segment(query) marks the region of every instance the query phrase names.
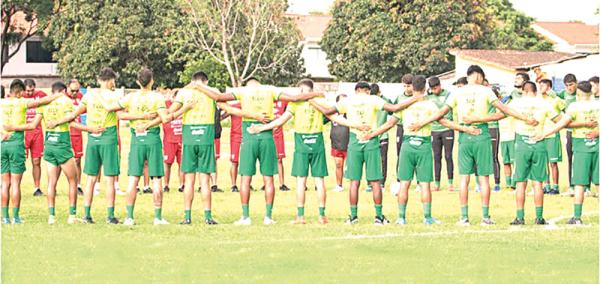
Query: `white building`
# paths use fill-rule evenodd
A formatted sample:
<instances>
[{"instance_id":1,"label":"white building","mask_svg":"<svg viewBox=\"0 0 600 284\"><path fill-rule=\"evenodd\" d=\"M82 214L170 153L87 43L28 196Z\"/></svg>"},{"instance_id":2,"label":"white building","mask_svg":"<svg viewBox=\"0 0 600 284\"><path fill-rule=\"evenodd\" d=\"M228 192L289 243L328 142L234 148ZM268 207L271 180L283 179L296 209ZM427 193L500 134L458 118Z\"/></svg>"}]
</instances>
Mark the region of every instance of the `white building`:
<instances>
[{"instance_id":1,"label":"white building","mask_svg":"<svg viewBox=\"0 0 600 284\"><path fill-rule=\"evenodd\" d=\"M573 53L597 53L600 51L599 44L599 25L590 25L578 22L536 22L531 26L534 30L554 43L554 51Z\"/></svg>"},{"instance_id":2,"label":"white building","mask_svg":"<svg viewBox=\"0 0 600 284\"><path fill-rule=\"evenodd\" d=\"M327 15L307 15L287 14L295 23L303 38L301 42L303 45L302 56L307 75L317 81L331 81L335 78L329 73L328 68L329 61L325 52L321 49L320 42L324 32L327 28L331 20L331 16Z\"/></svg>"}]
</instances>

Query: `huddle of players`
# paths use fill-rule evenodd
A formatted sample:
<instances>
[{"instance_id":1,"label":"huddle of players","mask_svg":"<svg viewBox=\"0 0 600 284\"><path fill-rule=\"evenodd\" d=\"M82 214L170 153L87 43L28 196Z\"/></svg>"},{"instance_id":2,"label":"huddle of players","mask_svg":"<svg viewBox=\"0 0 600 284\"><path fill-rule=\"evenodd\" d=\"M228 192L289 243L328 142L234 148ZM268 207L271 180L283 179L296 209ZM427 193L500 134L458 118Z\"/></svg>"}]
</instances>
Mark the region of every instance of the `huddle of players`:
<instances>
[{"instance_id":1,"label":"huddle of players","mask_svg":"<svg viewBox=\"0 0 600 284\"><path fill-rule=\"evenodd\" d=\"M350 216L345 223L354 224L358 222L358 192L364 164L366 179L372 189L376 215L375 225L390 223L382 213L382 166L379 136L401 121L403 147L399 150L398 175L400 190L398 197L399 216L396 224L406 224L405 214L409 187L414 175L421 186L421 197L425 224L440 223L431 216L431 193L429 185L433 180L432 149L432 127L459 131L459 157L461 217L459 225L468 225L468 187L470 175L477 174L481 187L483 215L482 225L494 224L489 215L490 186L488 176L493 173L491 139L487 124L508 115L514 118L516 163L514 179L517 183L517 219L511 224L523 224L526 181L532 179L536 193L536 224L546 224L542 217L543 195L541 183L546 181L547 143L540 141L567 126L574 129L574 155L578 169L573 179L576 186L575 213L570 223L580 223L583 188L591 180L598 185L597 136L596 126L597 104L586 102L590 96L589 83L579 83L581 101L569 107L562 117L549 102L540 103L535 83L527 82L523 84L523 97L507 105L501 102L490 88L483 86L484 72L477 66L471 66L467 73L468 84L446 98L443 105L425 95L426 77L416 75L412 81L413 95L395 103L388 103L378 96L370 96L372 86L362 81L355 86L355 96L340 99L333 107L323 99L321 93L313 92L313 82L305 79L299 82L300 95L279 94L274 87L261 85L257 79L250 79L244 88L234 89L233 93L221 93L207 86L208 79L202 71L194 74L192 83L180 91L168 110L162 96L152 91L152 71L144 69L138 73L139 91L121 98L114 91L116 74L109 68L103 69L98 78L100 89L85 96L78 109L63 95L66 88L62 83L53 84L53 95L37 100L21 99L18 94L24 89L20 82L13 82L9 97L2 102L3 127L2 138L2 221L9 224L8 203L9 190L12 186L13 223L19 223L20 179L24 169L23 131L36 128L43 119L47 127L44 158L49 164L49 223L54 223L54 201L56 180L62 169L69 180L70 213L68 223L76 222L77 187L74 174L76 168L70 143L69 127L88 132L84 173L88 175L84 201L85 215L83 222L93 223L90 211L94 187L101 166L107 181L107 223L119 224L114 215L114 179L119 173L117 125L119 119L130 121L131 145L129 157L126 225L134 225L134 207L137 194L136 187L146 164L152 181L155 211L154 225L169 224L162 216L162 189L161 178L164 174L160 124L167 124L175 118L182 117L182 160L181 169L185 176L184 197L184 219L180 224L191 224L191 212L196 174L199 172L206 224L217 224L211 213L210 174L215 172L214 123L216 104L230 114L243 117L239 172L242 178L241 189L242 216L235 224L250 225L249 203L251 178L256 174L256 161L258 159L265 186L266 213L263 224L274 224L272 213L274 198L273 176L278 171L272 129L282 125L294 117L295 149L292 174L297 180L297 216L293 223L304 224L304 190L309 170L316 182L319 201L319 224L328 223L325 213L326 194L323 177L327 176L323 138L324 116L336 123L350 128L345 177L350 180ZM291 102L283 116L273 120L273 103L278 100ZM32 122L25 124L25 110L41 106ZM391 119L382 124L376 120L381 111L392 113ZM88 116L87 126L82 125L74 120L85 111ZM241 110L222 102L239 100ZM547 119L557 122L554 127L543 127ZM456 121L448 120L451 110ZM498 109L498 113L489 113L492 107Z\"/></svg>"}]
</instances>

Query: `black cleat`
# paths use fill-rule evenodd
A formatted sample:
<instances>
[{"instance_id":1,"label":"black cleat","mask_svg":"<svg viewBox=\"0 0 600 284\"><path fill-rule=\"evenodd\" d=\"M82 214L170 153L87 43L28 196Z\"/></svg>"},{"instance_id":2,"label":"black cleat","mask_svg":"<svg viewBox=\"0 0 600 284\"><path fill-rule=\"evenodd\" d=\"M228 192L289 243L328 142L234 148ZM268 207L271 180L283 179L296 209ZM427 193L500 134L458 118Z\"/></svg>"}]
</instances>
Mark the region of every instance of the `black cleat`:
<instances>
[{"instance_id":1,"label":"black cleat","mask_svg":"<svg viewBox=\"0 0 600 284\"><path fill-rule=\"evenodd\" d=\"M548 225L548 224L545 219L541 218L540 219L536 218L535 220L535 224L538 225Z\"/></svg>"},{"instance_id":2,"label":"black cleat","mask_svg":"<svg viewBox=\"0 0 600 284\"><path fill-rule=\"evenodd\" d=\"M84 193L80 187L77 188L77 193L79 196L83 196L84 194Z\"/></svg>"},{"instance_id":3,"label":"black cleat","mask_svg":"<svg viewBox=\"0 0 600 284\"><path fill-rule=\"evenodd\" d=\"M192 223L190 219L184 219L181 223L180 221L180 225L191 225Z\"/></svg>"},{"instance_id":4,"label":"black cleat","mask_svg":"<svg viewBox=\"0 0 600 284\"><path fill-rule=\"evenodd\" d=\"M217 185L213 185L212 187L211 185L211 192L224 192L222 189L218 188L218 186Z\"/></svg>"},{"instance_id":5,"label":"black cleat","mask_svg":"<svg viewBox=\"0 0 600 284\"><path fill-rule=\"evenodd\" d=\"M582 225L583 223L581 219L580 218L576 218L574 217L570 219L567 223L567 224L572 225Z\"/></svg>"},{"instance_id":6,"label":"black cleat","mask_svg":"<svg viewBox=\"0 0 600 284\"><path fill-rule=\"evenodd\" d=\"M107 221L107 224L115 225L119 224L119 220L117 218L113 217L111 218L107 218L106 223Z\"/></svg>"},{"instance_id":7,"label":"black cleat","mask_svg":"<svg viewBox=\"0 0 600 284\"><path fill-rule=\"evenodd\" d=\"M260 189L261 191L265 191L265 186L262 186Z\"/></svg>"},{"instance_id":8,"label":"black cleat","mask_svg":"<svg viewBox=\"0 0 600 284\"><path fill-rule=\"evenodd\" d=\"M140 193L140 189L138 188L136 188L136 192L139 194Z\"/></svg>"},{"instance_id":9,"label":"black cleat","mask_svg":"<svg viewBox=\"0 0 600 284\"><path fill-rule=\"evenodd\" d=\"M163 191L163 192L168 193L170 190L171 189L167 186L164 186Z\"/></svg>"},{"instance_id":10,"label":"black cleat","mask_svg":"<svg viewBox=\"0 0 600 284\"><path fill-rule=\"evenodd\" d=\"M390 223L388 219L383 215L380 217L376 216L374 222L375 225L385 225Z\"/></svg>"},{"instance_id":11,"label":"black cleat","mask_svg":"<svg viewBox=\"0 0 600 284\"><path fill-rule=\"evenodd\" d=\"M184 186L180 186L178 189L179 192L184 192Z\"/></svg>"},{"instance_id":12,"label":"black cleat","mask_svg":"<svg viewBox=\"0 0 600 284\"><path fill-rule=\"evenodd\" d=\"M37 196L42 196L45 194L40 190L42 189L38 188L34 191L33 196L39 197Z\"/></svg>"},{"instance_id":13,"label":"black cleat","mask_svg":"<svg viewBox=\"0 0 600 284\"><path fill-rule=\"evenodd\" d=\"M290 191L290 188L288 187L284 184L280 186L280 191Z\"/></svg>"},{"instance_id":14,"label":"black cleat","mask_svg":"<svg viewBox=\"0 0 600 284\"><path fill-rule=\"evenodd\" d=\"M214 219L205 219L205 224L210 225L218 225L218 221L217 223Z\"/></svg>"},{"instance_id":15,"label":"black cleat","mask_svg":"<svg viewBox=\"0 0 600 284\"><path fill-rule=\"evenodd\" d=\"M346 223L344 224L353 225L358 223L358 217L356 216L352 217L354 216L349 215L348 219L344 222Z\"/></svg>"},{"instance_id":16,"label":"black cleat","mask_svg":"<svg viewBox=\"0 0 600 284\"><path fill-rule=\"evenodd\" d=\"M517 218L513 220L510 224L511 225L516 226L521 225L525 225L525 223L523 219L519 219Z\"/></svg>"},{"instance_id":17,"label":"black cleat","mask_svg":"<svg viewBox=\"0 0 600 284\"><path fill-rule=\"evenodd\" d=\"M152 189L150 187L146 187L145 189L144 187L143 193L145 194L149 194L153 193Z\"/></svg>"},{"instance_id":18,"label":"black cleat","mask_svg":"<svg viewBox=\"0 0 600 284\"><path fill-rule=\"evenodd\" d=\"M252 186L250 186L250 190L252 191L256 191L256 189Z\"/></svg>"},{"instance_id":19,"label":"black cleat","mask_svg":"<svg viewBox=\"0 0 600 284\"><path fill-rule=\"evenodd\" d=\"M237 186L235 185L231 187L231 192L239 192L239 190Z\"/></svg>"},{"instance_id":20,"label":"black cleat","mask_svg":"<svg viewBox=\"0 0 600 284\"><path fill-rule=\"evenodd\" d=\"M552 189L547 193L550 195L559 195L560 193L558 189Z\"/></svg>"},{"instance_id":21,"label":"black cleat","mask_svg":"<svg viewBox=\"0 0 600 284\"><path fill-rule=\"evenodd\" d=\"M197 192L200 193L201 193L201 187L198 187L198 188Z\"/></svg>"},{"instance_id":22,"label":"black cleat","mask_svg":"<svg viewBox=\"0 0 600 284\"><path fill-rule=\"evenodd\" d=\"M82 220L83 223L86 224L95 224L95 223L91 216L89 217L84 217Z\"/></svg>"}]
</instances>

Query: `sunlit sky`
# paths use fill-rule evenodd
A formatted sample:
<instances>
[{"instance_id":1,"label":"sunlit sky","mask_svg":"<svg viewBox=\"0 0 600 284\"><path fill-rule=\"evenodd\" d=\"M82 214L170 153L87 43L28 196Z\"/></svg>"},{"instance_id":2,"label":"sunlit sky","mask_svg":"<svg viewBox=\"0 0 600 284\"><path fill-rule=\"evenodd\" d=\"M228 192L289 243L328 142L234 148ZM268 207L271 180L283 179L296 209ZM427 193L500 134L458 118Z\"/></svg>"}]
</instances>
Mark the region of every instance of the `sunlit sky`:
<instances>
[{"instance_id":1,"label":"sunlit sky","mask_svg":"<svg viewBox=\"0 0 600 284\"><path fill-rule=\"evenodd\" d=\"M571 21L576 20L588 23L600 23L600 16L594 14L598 7L600 7L600 0L511 0L515 8L535 18L539 21ZM287 0L290 4L289 12L304 14L315 11L327 13L335 0Z\"/></svg>"}]
</instances>

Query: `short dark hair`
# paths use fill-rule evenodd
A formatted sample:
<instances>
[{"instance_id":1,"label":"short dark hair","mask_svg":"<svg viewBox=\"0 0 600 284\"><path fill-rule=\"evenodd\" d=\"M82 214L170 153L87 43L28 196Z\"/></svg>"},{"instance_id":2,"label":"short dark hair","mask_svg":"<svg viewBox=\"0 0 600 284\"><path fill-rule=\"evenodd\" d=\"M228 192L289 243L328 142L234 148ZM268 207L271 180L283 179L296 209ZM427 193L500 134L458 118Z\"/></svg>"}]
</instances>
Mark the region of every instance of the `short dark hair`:
<instances>
[{"instance_id":1,"label":"short dark hair","mask_svg":"<svg viewBox=\"0 0 600 284\"><path fill-rule=\"evenodd\" d=\"M371 95L376 95L380 93L380 88L378 84L374 83L370 86Z\"/></svg>"},{"instance_id":2,"label":"short dark hair","mask_svg":"<svg viewBox=\"0 0 600 284\"><path fill-rule=\"evenodd\" d=\"M355 86L355 91L359 89L366 89L370 90L370 86L369 83L368 83L364 81L362 81L358 82Z\"/></svg>"},{"instance_id":3,"label":"short dark hair","mask_svg":"<svg viewBox=\"0 0 600 284\"><path fill-rule=\"evenodd\" d=\"M98 75L98 80L103 81L107 81L118 78L115 72L112 68L108 67L101 69L99 76Z\"/></svg>"},{"instance_id":4,"label":"short dark hair","mask_svg":"<svg viewBox=\"0 0 600 284\"><path fill-rule=\"evenodd\" d=\"M595 76L591 77L588 81L591 83L592 82L596 84L599 84L599 78L598 76Z\"/></svg>"},{"instance_id":5,"label":"short dark hair","mask_svg":"<svg viewBox=\"0 0 600 284\"><path fill-rule=\"evenodd\" d=\"M305 78L307 79L304 79L300 80L297 84L298 87L303 86L303 85L306 86L312 90L314 88L314 84L313 80L309 79Z\"/></svg>"},{"instance_id":6,"label":"short dark hair","mask_svg":"<svg viewBox=\"0 0 600 284\"><path fill-rule=\"evenodd\" d=\"M143 68L138 72L137 76L137 80L141 85L143 87L147 87L153 79L153 71L147 68Z\"/></svg>"},{"instance_id":7,"label":"short dark hair","mask_svg":"<svg viewBox=\"0 0 600 284\"><path fill-rule=\"evenodd\" d=\"M415 91L420 92L425 90L426 84L427 82L425 76L421 75L416 75L418 76L414 76L412 82L414 92Z\"/></svg>"},{"instance_id":8,"label":"short dark hair","mask_svg":"<svg viewBox=\"0 0 600 284\"><path fill-rule=\"evenodd\" d=\"M429 77L428 84L430 88L436 87L441 85L441 83L439 77L435 76Z\"/></svg>"},{"instance_id":9,"label":"short dark hair","mask_svg":"<svg viewBox=\"0 0 600 284\"><path fill-rule=\"evenodd\" d=\"M531 81L525 81L523 85L523 90L526 91L533 92L537 92L537 87L535 83Z\"/></svg>"},{"instance_id":10,"label":"short dark hair","mask_svg":"<svg viewBox=\"0 0 600 284\"><path fill-rule=\"evenodd\" d=\"M196 71L192 76L192 81L208 81L208 76L205 72L201 71Z\"/></svg>"},{"instance_id":11,"label":"short dark hair","mask_svg":"<svg viewBox=\"0 0 600 284\"><path fill-rule=\"evenodd\" d=\"M592 87L589 81L582 81L577 84L577 89L578 89L586 93L590 93L592 88Z\"/></svg>"},{"instance_id":12,"label":"short dark hair","mask_svg":"<svg viewBox=\"0 0 600 284\"><path fill-rule=\"evenodd\" d=\"M474 73L477 73L485 77L485 74L481 67L477 65L471 65L467 70L467 76L469 76Z\"/></svg>"},{"instance_id":13,"label":"short dark hair","mask_svg":"<svg viewBox=\"0 0 600 284\"><path fill-rule=\"evenodd\" d=\"M540 84L545 84L551 87L552 89L553 85L552 80L548 79L542 79L540 82Z\"/></svg>"},{"instance_id":14,"label":"short dark hair","mask_svg":"<svg viewBox=\"0 0 600 284\"><path fill-rule=\"evenodd\" d=\"M59 81L53 83L51 87L52 93L59 92L64 92L67 88L67 87L63 82Z\"/></svg>"},{"instance_id":15,"label":"short dark hair","mask_svg":"<svg viewBox=\"0 0 600 284\"><path fill-rule=\"evenodd\" d=\"M520 77L525 81L530 81L530 77L527 73L523 72L519 72L515 75L519 77Z\"/></svg>"},{"instance_id":16,"label":"short dark hair","mask_svg":"<svg viewBox=\"0 0 600 284\"><path fill-rule=\"evenodd\" d=\"M466 85L468 84L468 81L466 77L461 77L457 79L457 81L453 84L455 85L459 84Z\"/></svg>"},{"instance_id":17,"label":"short dark hair","mask_svg":"<svg viewBox=\"0 0 600 284\"><path fill-rule=\"evenodd\" d=\"M247 79L246 80L244 85L246 85L251 81L255 81L260 82L260 80L256 77L251 77Z\"/></svg>"},{"instance_id":18,"label":"short dark hair","mask_svg":"<svg viewBox=\"0 0 600 284\"><path fill-rule=\"evenodd\" d=\"M336 102L340 102L338 101L343 97L347 97L347 95L345 94L340 94L336 96Z\"/></svg>"},{"instance_id":19,"label":"short dark hair","mask_svg":"<svg viewBox=\"0 0 600 284\"><path fill-rule=\"evenodd\" d=\"M36 87L36 83L35 82L33 79L25 79L23 83L24 83L26 87Z\"/></svg>"},{"instance_id":20,"label":"short dark hair","mask_svg":"<svg viewBox=\"0 0 600 284\"><path fill-rule=\"evenodd\" d=\"M402 83L407 84L412 84L413 79L413 75L411 74L406 74L402 76L401 81Z\"/></svg>"},{"instance_id":21,"label":"short dark hair","mask_svg":"<svg viewBox=\"0 0 600 284\"><path fill-rule=\"evenodd\" d=\"M575 75L570 73L564 76L563 81L565 84L570 83L577 83L577 79Z\"/></svg>"},{"instance_id":22,"label":"short dark hair","mask_svg":"<svg viewBox=\"0 0 600 284\"><path fill-rule=\"evenodd\" d=\"M19 93L25 90L25 86L24 82L19 79L16 79L12 81L9 88L10 89L10 93L15 94Z\"/></svg>"}]
</instances>

